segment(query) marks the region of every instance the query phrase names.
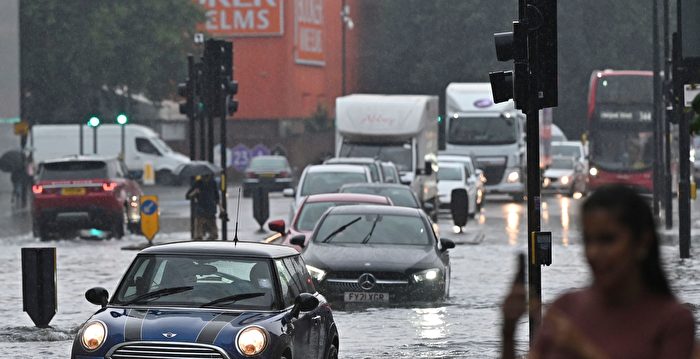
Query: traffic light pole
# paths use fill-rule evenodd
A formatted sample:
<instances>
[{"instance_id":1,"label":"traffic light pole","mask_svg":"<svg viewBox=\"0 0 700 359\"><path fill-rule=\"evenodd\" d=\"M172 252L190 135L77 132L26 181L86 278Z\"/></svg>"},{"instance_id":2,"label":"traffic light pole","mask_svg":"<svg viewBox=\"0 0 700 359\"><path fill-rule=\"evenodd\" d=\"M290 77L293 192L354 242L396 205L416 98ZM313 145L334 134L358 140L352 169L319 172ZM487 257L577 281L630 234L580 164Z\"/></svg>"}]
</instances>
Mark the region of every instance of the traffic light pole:
<instances>
[{"instance_id":1,"label":"traffic light pole","mask_svg":"<svg viewBox=\"0 0 700 359\"><path fill-rule=\"evenodd\" d=\"M529 66L528 77L528 94L526 114L527 118L526 128L527 144L527 198L528 220L528 271L529 299L529 336L530 344L534 344L534 338L542 320L541 305L541 266L536 254L535 234L541 230L541 206L539 154L539 92L537 66L532 66L537 60L537 32L528 35L528 62ZM530 23L525 19L526 27L530 27Z\"/></svg>"},{"instance_id":2,"label":"traffic light pole","mask_svg":"<svg viewBox=\"0 0 700 359\"><path fill-rule=\"evenodd\" d=\"M665 157L664 166L665 170L664 193L665 225L666 229L671 229L673 225L673 207L672 184L673 178L671 166L671 133L670 118L672 115L667 109L672 101L669 97L671 83L670 78L671 73L670 68L671 61L670 57L669 40L669 0L663 0L663 20L664 64L664 75L663 88L664 108L662 109L664 126L664 153Z\"/></svg>"},{"instance_id":3,"label":"traffic light pole","mask_svg":"<svg viewBox=\"0 0 700 359\"><path fill-rule=\"evenodd\" d=\"M679 250L681 258L690 258L690 170L689 166L690 138L690 133L688 117L684 110L684 100L683 85L685 81L684 70L682 65L681 42L680 33L674 33L672 39L673 77L674 103L674 114L679 125L679 177L678 200L679 230ZM678 14L681 10L679 0L678 5Z\"/></svg>"},{"instance_id":4,"label":"traffic light pole","mask_svg":"<svg viewBox=\"0 0 700 359\"><path fill-rule=\"evenodd\" d=\"M654 158L657 165L653 166L653 215L658 218L660 211L659 203L661 199L661 195L663 179L662 166L657 164L663 164L663 128L661 120L661 111L660 106L661 102L660 83L660 60L659 62L660 49L658 35L658 0L652 0L652 15L653 71L653 113L652 117L654 126L653 138L654 142Z\"/></svg>"}]
</instances>

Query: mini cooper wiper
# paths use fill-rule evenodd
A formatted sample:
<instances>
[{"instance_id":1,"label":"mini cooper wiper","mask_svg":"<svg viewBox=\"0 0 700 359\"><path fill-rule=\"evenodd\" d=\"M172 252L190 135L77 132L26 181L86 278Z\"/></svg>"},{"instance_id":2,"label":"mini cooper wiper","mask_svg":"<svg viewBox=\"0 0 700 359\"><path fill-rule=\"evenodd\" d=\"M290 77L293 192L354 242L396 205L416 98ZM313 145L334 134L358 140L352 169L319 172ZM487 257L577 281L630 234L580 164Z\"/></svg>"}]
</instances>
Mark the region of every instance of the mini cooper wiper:
<instances>
[{"instance_id":1,"label":"mini cooper wiper","mask_svg":"<svg viewBox=\"0 0 700 359\"><path fill-rule=\"evenodd\" d=\"M205 307L210 306L221 303L228 302L234 302L240 300L254 298L266 295L265 293L259 292L253 293L243 293L229 296L220 298L207 303L201 305L200 307Z\"/></svg>"},{"instance_id":2,"label":"mini cooper wiper","mask_svg":"<svg viewBox=\"0 0 700 359\"><path fill-rule=\"evenodd\" d=\"M362 219L360 218L362 217L357 217L351 221L341 226L332 232L321 241L322 243L326 243L330 241L333 237L343 231L350 226L355 223Z\"/></svg>"},{"instance_id":3,"label":"mini cooper wiper","mask_svg":"<svg viewBox=\"0 0 700 359\"><path fill-rule=\"evenodd\" d=\"M191 290L195 287L191 286L181 286L179 287L173 287L165 288L148 293L146 293L122 304L123 305L128 305L133 304L137 302L150 299L154 299L165 296L183 292Z\"/></svg>"}]
</instances>

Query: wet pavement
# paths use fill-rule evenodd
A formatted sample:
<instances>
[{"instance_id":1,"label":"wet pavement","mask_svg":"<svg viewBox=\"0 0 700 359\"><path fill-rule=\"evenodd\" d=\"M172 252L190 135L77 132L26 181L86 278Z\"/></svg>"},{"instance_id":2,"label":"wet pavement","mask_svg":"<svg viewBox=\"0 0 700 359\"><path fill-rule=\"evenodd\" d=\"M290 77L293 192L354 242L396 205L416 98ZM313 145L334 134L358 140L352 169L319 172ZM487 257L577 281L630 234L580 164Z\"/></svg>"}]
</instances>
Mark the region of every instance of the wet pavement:
<instances>
[{"instance_id":1,"label":"wet pavement","mask_svg":"<svg viewBox=\"0 0 700 359\"><path fill-rule=\"evenodd\" d=\"M481 215L466 226L464 233L455 234L448 217L442 216L439 221L441 236L454 239L460 244L451 251L452 271L451 297L445 302L428 306L395 306L372 308L347 308L334 312L340 335L340 358L496 358L499 352L499 306L514 273L516 253L525 251L526 211L524 204L493 196L485 205ZM0 214L0 225L4 234L0 235L0 281L5 285L0 294L3 319L0 323L0 353L9 358L69 357L71 343L79 325L98 308L84 300L84 291L95 286L102 286L113 292L120 278L136 252L121 250L124 246L138 245L146 242L142 236L129 236L121 240L83 240L75 238L40 243L29 234L31 225L27 212L10 214ZM566 290L583 286L588 282L588 271L583 259L578 228L578 207L582 201L563 197L546 197L543 202L542 229L553 231L554 264L543 269L543 298L546 304ZM21 247L57 247L58 312L51 323L51 329L36 329L22 309L20 263ZM189 239L188 202L184 200L185 188L150 187L145 192L159 194L164 231L155 238L156 243ZM664 245L662 250L670 277L682 300L695 309L700 306L700 250L693 249L693 259L679 261L677 246ZM252 215L251 199L242 199L240 216L240 239L260 241L271 233L258 233L259 227ZM270 219L288 219L289 199L273 193L270 205ZM525 320L518 334L518 346L522 352L528 346ZM229 209L236 209L235 192L229 199ZM229 230L233 231L235 216L231 215ZM0 204L5 199L0 190Z\"/></svg>"}]
</instances>

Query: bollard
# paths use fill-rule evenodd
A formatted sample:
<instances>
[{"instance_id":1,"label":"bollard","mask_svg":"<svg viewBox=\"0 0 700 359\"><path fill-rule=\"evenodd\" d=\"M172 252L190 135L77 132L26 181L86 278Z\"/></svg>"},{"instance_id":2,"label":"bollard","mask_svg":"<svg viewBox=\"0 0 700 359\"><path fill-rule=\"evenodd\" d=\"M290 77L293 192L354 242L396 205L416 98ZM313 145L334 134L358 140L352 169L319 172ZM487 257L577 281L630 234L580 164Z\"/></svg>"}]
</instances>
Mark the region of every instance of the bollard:
<instances>
[{"instance_id":1,"label":"bollard","mask_svg":"<svg viewBox=\"0 0 700 359\"><path fill-rule=\"evenodd\" d=\"M463 188L459 188L452 190L451 195L450 205L451 213L453 220L455 226L462 227L467 224L468 216L468 199L466 190Z\"/></svg>"},{"instance_id":2,"label":"bollard","mask_svg":"<svg viewBox=\"0 0 700 359\"><path fill-rule=\"evenodd\" d=\"M263 185L257 185L252 189L253 201L253 215L260 227L259 232L264 232L263 226L269 217L269 204L268 187Z\"/></svg>"},{"instance_id":3,"label":"bollard","mask_svg":"<svg viewBox=\"0 0 700 359\"><path fill-rule=\"evenodd\" d=\"M22 275L23 311L27 313L36 326L40 328L47 328L57 309L56 258L56 250L54 246L50 248L21 248Z\"/></svg>"}]
</instances>

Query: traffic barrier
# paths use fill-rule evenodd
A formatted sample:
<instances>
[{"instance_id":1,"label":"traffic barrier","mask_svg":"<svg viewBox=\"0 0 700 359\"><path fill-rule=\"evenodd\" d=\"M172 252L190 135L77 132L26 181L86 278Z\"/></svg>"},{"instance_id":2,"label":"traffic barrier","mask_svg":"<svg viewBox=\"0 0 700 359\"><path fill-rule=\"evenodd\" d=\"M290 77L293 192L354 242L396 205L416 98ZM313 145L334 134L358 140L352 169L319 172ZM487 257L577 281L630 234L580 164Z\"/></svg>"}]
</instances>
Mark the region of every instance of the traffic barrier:
<instances>
[{"instance_id":1,"label":"traffic barrier","mask_svg":"<svg viewBox=\"0 0 700 359\"><path fill-rule=\"evenodd\" d=\"M27 313L36 326L40 328L47 328L57 309L56 258L56 247L48 248L21 248L22 274L23 311Z\"/></svg>"}]
</instances>

